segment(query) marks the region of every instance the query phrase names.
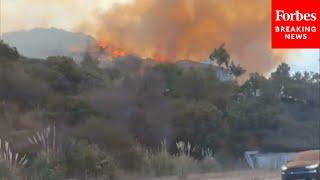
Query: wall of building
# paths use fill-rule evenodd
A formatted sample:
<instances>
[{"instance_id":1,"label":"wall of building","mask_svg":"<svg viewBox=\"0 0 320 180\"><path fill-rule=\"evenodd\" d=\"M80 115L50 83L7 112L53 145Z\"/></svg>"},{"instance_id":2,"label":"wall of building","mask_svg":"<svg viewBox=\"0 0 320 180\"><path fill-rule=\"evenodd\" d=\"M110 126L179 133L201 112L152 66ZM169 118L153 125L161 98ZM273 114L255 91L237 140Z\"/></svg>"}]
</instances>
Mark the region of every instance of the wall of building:
<instances>
[{"instance_id":1,"label":"wall of building","mask_svg":"<svg viewBox=\"0 0 320 180\"><path fill-rule=\"evenodd\" d=\"M249 167L253 168L268 169L278 169L283 165L284 165L289 161L293 159L296 153L261 153L257 151L247 151L249 152L245 152L245 158L249 166Z\"/></svg>"}]
</instances>

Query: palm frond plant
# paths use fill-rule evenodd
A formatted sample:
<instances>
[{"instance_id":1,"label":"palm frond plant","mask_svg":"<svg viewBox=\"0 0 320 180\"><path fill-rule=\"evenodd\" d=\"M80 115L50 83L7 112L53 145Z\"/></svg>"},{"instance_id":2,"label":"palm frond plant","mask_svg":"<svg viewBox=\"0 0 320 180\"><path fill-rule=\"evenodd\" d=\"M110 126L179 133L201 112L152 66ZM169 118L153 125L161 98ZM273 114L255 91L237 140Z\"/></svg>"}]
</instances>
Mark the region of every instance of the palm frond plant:
<instances>
[{"instance_id":1,"label":"palm frond plant","mask_svg":"<svg viewBox=\"0 0 320 180\"><path fill-rule=\"evenodd\" d=\"M0 161L6 162L7 163L12 166L15 166L20 165L24 166L26 165L28 161L26 157L26 155L24 155L17 153L13 152L8 141L4 140L0 138Z\"/></svg>"},{"instance_id":2,"label":"palm frond plant","mask_svg":"<svg viewBox=\"0 0 320 180\"><path fill-rule=\"evenodd\" d=\"M41 151L43 151L49 154L50 153L55 153L59 150L58 149L56 138L56 128L53 124L53 126L49 126L46 128L37 132L33 135L28 137L27 140L28 140L30 144L39 146L41 149Z\"/></svg>"}]
</instances>

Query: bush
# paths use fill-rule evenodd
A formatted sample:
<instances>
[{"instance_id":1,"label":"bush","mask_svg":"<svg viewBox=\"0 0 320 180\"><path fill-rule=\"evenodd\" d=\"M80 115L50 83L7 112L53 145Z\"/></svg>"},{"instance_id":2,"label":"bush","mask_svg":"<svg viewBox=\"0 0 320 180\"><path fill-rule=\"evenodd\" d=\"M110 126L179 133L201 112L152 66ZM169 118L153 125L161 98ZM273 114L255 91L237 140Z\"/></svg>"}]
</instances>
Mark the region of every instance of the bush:
<instances>
[{"instance_id":1,"label":"bush","mask_svg":"<svg viewBox=\"0 0 320 180\"><path fill-rule=\"evenodd\" d=\"M174 160L168 151L164 148L162 148L161 151L160 151L156 153L146 152L145 160L145 164L143 169L143 173L150 175L161 176L173 175L175 170L175 164Z\"/></svg>"},{"instance_id":2,"label":"bush","mask_svg":"<svg viewBox=\"0 0 320 180\"><path fill-rule=\"evenodd\" d=\"M34 107L40 105L46 104L46 99L49 95L51 93L51 89L47 85L46 83L37 79L32 78L29 74L28 75L20 65L16 65L9 67L5 67L0 65L0 98L9 101L13 101L17 103L22 105L26 105Z\"/></svg>"},{"instance_id":3,"label":"bush","mask_svg":"<svg viewBox=\"0 0 320 180\"><path fill-rule=\"evenodd\" d=\"M126 146L128 147L123 147L123 149L120 149L116 157L115 157L118 162L119 160L119 166L123 169L127 171L140 171L143 166L144 159L143 161L144 156L141 152L137 151L134 147L130 147ZM129 149L124 149L124 148L128 148Z\"/></svg>"},{"instance_id":4,"label":"bush","mask_svg":"<svg viewBox=\"0 0 320 180\"><path fill-rule=\"evenodd\" d=\"M5 60L12 61L17 60L19 57L20 56L16 48L12 48L10 47L1 40L0 41L0 63L4 61L5 63ZM3 58L4 57L7 59L3 60Z\"/></svg>"},{"instance_id":5,"label":"bush","mask_svg":"<svg viewBox=\"0 0 320 180\"><path fill-rule=\"evenodd\" d=\"M68 94L72 94L77 92L78 90L78 86L81 82L83 79L83 77L79 68L75 62L72 58L64 57L56 56L58 57L48 57L46 61L47 66L50 68L50 74L48 80L49 84L57 91Z\"/></svg>"},{"instance_id":6,"label":"bush","mask_svg":"<svg viewBox=\"0 0 320 180\"><path fill-rule=\"evenodd\" d=\"M164 145L163 146L160 151L156 152L146 152L145 155L144 162L143 173L150 176L168 176L173 175L181 177L185 177L191 173L204 173L216 171L221 169L219 164L208 150L203 156L204 157L201 161L194 158L190 155L191 153L191 146L188 142L188 147L178 147L179 151L179 154L170 154ZM177 146L182 144L180 142ZM184 144L183 142L183 146L187 146Z\"/></svg>"},{"instance_id":7,"label":"bush","mask_svg":"<svg viewBox=\"0 0 320 180\"><path fill-rule=\"evenodd\" d=\"M65 178L65 169L55 161L57 159L55 159L49 154L42 152L43 153L39 153L33 161L30 167L33 173L32 174L32 179L47 180L60 180Z\"/></svg>"},{"instance_id":8,"label":"bush","mask_svg":"<svg viewBox=\"0 0 320 180\"><path fill-rule=\"evenodd\" d=\"M174 175L178 175L180 177L185 177L189 174L192 173L200 172L200 168L199 163L197 160L190 156L186 154L182 153L183 154L177 155L172 157L175 165L174 171Z\"/></svg>"},{"instance_id":9,"label":"bush","mask_svg":"<svg viewBox=\"0 0 320 180\"><path fill-rule=\"evenodd\" d=\"M88 176L98 177L102 176L105 179L110 180L115 179L116 175L116 165L112 158L102 151L95 145L89 144L83 141L75 142L73 149L69 153L71 154L66 154L66 162L68 173L73 176L87 177Z\"/></svg>"},{"instance_id":10,"label":"bush","mask_svg":"<svg viewBox=\"0 0 320 180\"><path fill-rule=\"evenodd\" d=\"M222 170L222 168L221 164L217 159L217 158L212 155L211 151L207 150L208 151L205 151L203 155L203 159L199 162L200 170L200 171L205 173L206 172L213 172L217 171Z\"/></svg>"},{"instance_id":11,"label":"bush","mask_svg":"<svg viewBox=\"0 0 320 180\"><path fill-rule=\"evenodd\" d=\"M69 115L70 119L75 120L75 119L79 119L88 117L93 114L94 114L94 111L90 105L90 104L83 100L79 99L74 99L70 98L70 99L67 98L65 102L65 107L64 107Z\"/></svg>"},{"instance_id":12,"label":"bush","mask_svg":"<svg viewBox=\"0 0 320 180\"><path fill-rule=\"evenodd\" d=\"M15 167L11 166L8 164L4 162L0 162L0 179L11 180L22 179L19 175L19 170Z\"/></svg>"}]
</instances>

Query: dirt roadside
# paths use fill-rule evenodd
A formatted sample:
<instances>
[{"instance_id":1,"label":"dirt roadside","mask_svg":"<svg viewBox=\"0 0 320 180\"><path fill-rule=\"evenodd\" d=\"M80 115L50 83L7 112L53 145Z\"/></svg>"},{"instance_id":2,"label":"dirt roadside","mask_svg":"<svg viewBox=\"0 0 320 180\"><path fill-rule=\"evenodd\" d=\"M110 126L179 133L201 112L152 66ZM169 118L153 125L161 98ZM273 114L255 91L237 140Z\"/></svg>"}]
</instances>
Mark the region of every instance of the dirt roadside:
<instances>
[{"instance_id":1,"label":"dirt roadside","mask_svg":"<svg viewBox=\"0 0 320 180\"><path fill-rule=\"evenodd\" d=\"M243 171L236 171L220 173L201 174L191 175L184 179L189 180L281 180L279 171L258 170L245 170ZM152 180L180 180L184 178L174 177L168 177L166 178L157 178Z\"/></svg>"}]
</instances>

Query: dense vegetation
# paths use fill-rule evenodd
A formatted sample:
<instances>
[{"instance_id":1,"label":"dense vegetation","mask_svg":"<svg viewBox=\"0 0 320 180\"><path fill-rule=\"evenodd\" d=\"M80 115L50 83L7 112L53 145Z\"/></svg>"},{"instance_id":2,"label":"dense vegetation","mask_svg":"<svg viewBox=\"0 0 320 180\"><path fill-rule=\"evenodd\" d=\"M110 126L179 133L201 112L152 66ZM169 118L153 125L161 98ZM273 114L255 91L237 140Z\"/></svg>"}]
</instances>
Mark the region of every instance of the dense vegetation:
<instances>
[{"instance_id":1,"label":"dense vegetation","mask_svg":"<svg viewBox=\"0 0 320 180\"><path fill-rule=\"evenodd\" d=\"M11 146L10 153L19 153L15 159L21 160L25 154L27 161L10 160L9 164L15 167L7 169L7 165L0 164L0 175L10 179L19 173L37 179L61 179L65 177L100 177L104 179L114 179L116 171L120 169L129 172L151 172L156 175L172 174L176 166L172 160L174 156L178 162L187 161L200 167L215 167L240 158L245 150L276 151L295 151L319 148L318 132L320 111L319 84L319 74L310 72L290 74L290 67L283 63L267 78L257 73L250 74L248 80L241 84L237 83L237 77L245 73L244 69L230 61L230 56L222 45L209 56L211 60L227 72L232 72L235 80L225 81L219 80L216 74L217 66L210 65L205 67L183 68L173 63L150 64L149 60L144 60L138 57L130 56L119 58L112 63L102 64L86 54L81 64L68 57L50 57L46 59L31 59L20 56L19 52L0 42L0 134L1 154L9 151L5 148L6 143ZM1 164L8 159L1 155ZM205 166L201 162L212 162ZM213 164L212 157L216 159ZM25 168L19 168L19 164Z\"/></svg>"}]
</instances>

